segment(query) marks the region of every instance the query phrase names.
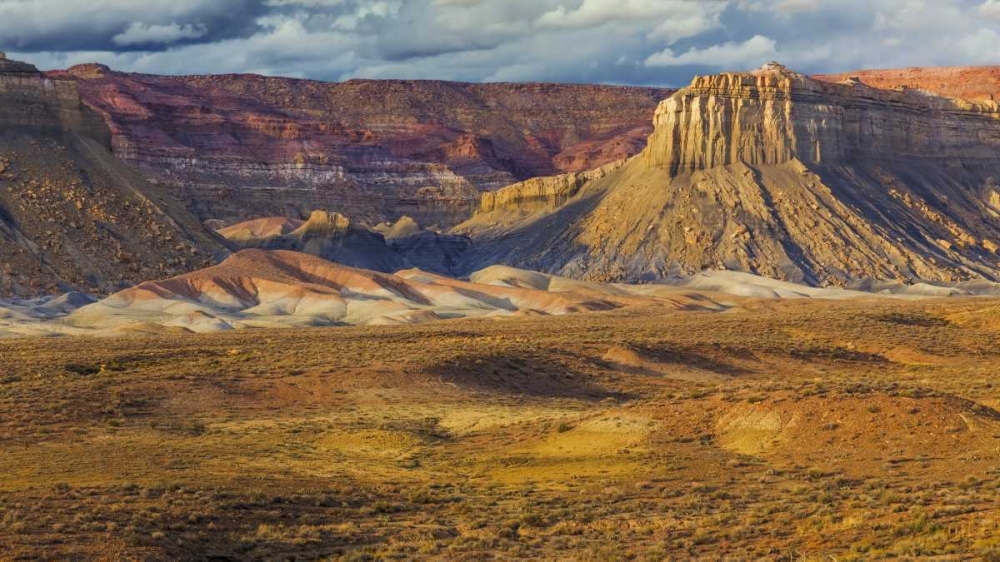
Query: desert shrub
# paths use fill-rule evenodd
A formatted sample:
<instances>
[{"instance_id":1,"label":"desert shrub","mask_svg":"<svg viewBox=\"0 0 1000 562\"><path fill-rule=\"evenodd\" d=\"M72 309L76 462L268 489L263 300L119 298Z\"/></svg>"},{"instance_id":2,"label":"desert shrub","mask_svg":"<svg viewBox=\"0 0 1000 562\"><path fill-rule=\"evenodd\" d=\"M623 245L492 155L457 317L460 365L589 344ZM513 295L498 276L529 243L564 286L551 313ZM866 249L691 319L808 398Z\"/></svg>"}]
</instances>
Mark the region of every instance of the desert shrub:
<instances>
[{"instance_id":1,"label":"desert shrub","mask_svg":"<svg viewBox=\"0 0 1000 562\"><path fill-rule=\"evenodd\" d=\"M65 369L71 373L82 376L88 376L100 373L102 368L98 365L74 363L69 364L65 365Z\"/></svg>"}]
</instances>

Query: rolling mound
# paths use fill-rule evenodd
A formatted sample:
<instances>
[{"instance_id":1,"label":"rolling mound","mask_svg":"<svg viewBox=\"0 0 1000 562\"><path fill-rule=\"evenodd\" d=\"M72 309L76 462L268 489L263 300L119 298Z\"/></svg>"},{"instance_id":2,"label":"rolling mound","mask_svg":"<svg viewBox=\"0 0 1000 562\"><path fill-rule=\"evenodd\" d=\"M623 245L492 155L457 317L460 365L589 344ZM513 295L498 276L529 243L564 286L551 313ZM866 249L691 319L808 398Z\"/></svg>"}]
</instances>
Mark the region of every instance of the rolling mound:
<instances>
[{"instance_id":1,"label":"rolling mound","mask_svg":"<svg viewBox=\"0 0 1000 562\"><path fill-rule=\"evenodd\" d=\"M942 283L1000 279L1000 108L995 101L969 102L908 90L879 90L855 81L831 83L810 79L774 63L752 73L700 77L658 106L654 131L645 150L619 167L604 170L583 181L564 176L517 184L483 197L480 212L454 230L472 237L475 245L466 260L466 272L497 263L594 281L631 281L663 279L721 268L809 285L844 285L864 278L909 283L921 280Z\"/></svg>"},{"instance_id":2,"label":"rolling mound","mask_svg":"<svg viewBox=\"0 0 1000 562\"><path fill-rule=\"evenodd\" d=\"M79 309L63 320L66 324L79 328L127 331L153 325L181 327L194 332L216 331L244 327L416 323L447 318L492 315L506 315L527 311L543 314L562 314L613 309L625 304L591 296L471 283L415 270L405 270L392 275L339 265L307 254L285 251L242 250L217 266L162 281L146 282Z\"/></svg>"},{"instance_id":3,"label":"rolling mound","mask_svg":"<svg viewBox=\"0 0 1000 562\"><path fill-rule=\"evenodd\" d=\"M810 287L736 272L710 271L648 284L609 284L562 277L504 266L492 266L472 273L466 281L414 268L390 274L336 264L312 255L292 251L251 249L239 251L221 264L162 281L150 281L98 301L89 295L72 292L56 297L0 300L0 336L23 336L157 334L224 331L236 328L312 326L355 324L411 324L466 317L546 316L624 309L693 312L734 312L772 306L768 302L789 299L913 299L1000 294L1000 284L982 282L943 287L925 284L907 285L892 283L868 284L856 290ZM659 365L643 363L643 370L659 374Z\"/></svg>"},{"instance_id":4,"label":"rolling mound","mask_svg":"<svg viewBox=\"0 0 1000 562\"><path fill-rule=\"evenodd\" d=\"M909 398L883 395L872 395L864 397L808 398L793 401L776 399L760 404L733 407L718 419L717 432L722 446L736 453L765 457L786 463L813 466L821 459L830 463L823 468L836 468L852 474L873 473L884 464L910 463L920 459L944 457L955 458L974 456L985 459L998 457L993 442L1000 427L1000 413L971 401L948 397ZM827 453L832 447L843 452L838 459L829 459Z\"/></svg>"},{"instance_id":5,"label":"rolling mound","mask_svg":"<svg viewBox=\"0 0 1000 562\"><path fill-rule=\"evenodd\" d=\"M305 221L298 219L286 217L267 217L258 219L254 219L223 227L217 230L218 233L235 244L246 246L289 234L302 227Z\"/></svg>"},{"instance_id":6,"label":"rolling mound","mask_svg":"<svg viewBox=\"0 0 1000 562\"><path fill-rule=\"evenodd\" d=\"M407 263L403 257L387 244L384 236L364 226L353 223L342 214L314 210L306 221L276 217L253 220L223 228L217 232L241 248L253 248L297 251L317 256L343 265L386 272L392 272L405 267Z\"/></svg>"}]
</instances>

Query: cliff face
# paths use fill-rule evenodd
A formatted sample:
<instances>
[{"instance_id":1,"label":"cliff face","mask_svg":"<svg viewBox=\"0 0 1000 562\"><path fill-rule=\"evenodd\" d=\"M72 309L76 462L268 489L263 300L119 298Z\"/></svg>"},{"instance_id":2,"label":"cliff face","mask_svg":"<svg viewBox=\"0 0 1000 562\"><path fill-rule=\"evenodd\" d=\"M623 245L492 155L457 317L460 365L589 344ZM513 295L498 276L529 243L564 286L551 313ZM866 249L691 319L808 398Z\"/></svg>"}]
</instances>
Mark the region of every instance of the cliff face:
<instances>
[{"instance_id":1,"label":"cliff face","mask_svg":"<svg viewBox=\"0 0 1000 562\"><path fill-rule=\"evenodd\" d=\"M776 67L751 74L726 74L696 78L681 96L673 96L659 105L654 119L655 129L645 156L647 163L678 173L737 163L751 165L780 164L796 159L807 165L837 165L867 159L923 158L942 161L997 159L997 132L998 102L969 102L938 97L911 90L878 90L858 82L826 83Z\"/></svg>"},{"instance_id":2,"label":"cliff face","mask_svg":"<svg viewBox=\"0 0 1000 562\"><path fill-rule=\"evenodd\" d=\"M751 272L780 279L818 284L843 284L858 278L949 281L971 278L998 279L1000 147L1000 112L996 102L952 100L919 92L878 90L853 82L838 84L815 81L774 64L752 73L700 77L658 106L655 129L645 150L617 171L579 187L575 195L555 209L518 211L487 206L459 229L479 242L467 268L497 262L598 280L640 280L717 268ZM500 190L494 199L516 198L514 191Z\"/></svg>"},{"instance_id":3,"label":"cliff face","mask_svg":"<svg viewBox=\"0 0 1000 562\"><path fill-rule=\"evenodd\" d=\"M480 194L534 176L589 169L638 153L651 129L648 116L669 92L661 89L539 84L468 84L428 81L354 81L334 83L244 75L168 77L117 73L94 64L50 74L76 79L85 102L100 112L112 130L115 154L182 199L203 219L243 220L252 216L282 215L301 216L316 208L335 208L354 218L373 223L407 214L426 224L449 224L469 216L478 204Z\"/></svg>"},{"instance_id":4,"label":"cliff face","mask_svg":"<svg viewBox=\"0 0 1000 562\"><path fill-rule=\"evenodd\" d=\"M958 98L974 101L1000 100L1000 66L984 66L982 67L936 67L854 71L842 74L816 75L814 79L826 82L842 82L853 77L870 86L882 89L891 89L906 88L923 90L943 97Z\"/></svg>"},{"instance_id":5,"label":"cliff face","mask_svg":"<svg viewBox=\"0 0 1000 562\"><path fill-rule=\"evenodd\" d=\"M129 284L205 266L224 248L222 241L203 229L198 221L113 157L109 150L111 135L100 116L82 106L74 83L49 79L27 64L10 61L0 55L0 295L38 295L73 289L108 293Z\"/></svg>"},{"instance_id":6,"label":"cliff face","mask_svg":"<svg viewBox=\"0 0 1000 562\"><path fill-rule=\"evenodd\" d=\"M9 60L0 52L0 128L8 131L21 130L57 136L65 134L77 134L84 135L110 148L111 137L110 132L98 114L83 107L75 84L71 82L47 79L33 66L24 62Z\"/></svg>"}]
</instances>

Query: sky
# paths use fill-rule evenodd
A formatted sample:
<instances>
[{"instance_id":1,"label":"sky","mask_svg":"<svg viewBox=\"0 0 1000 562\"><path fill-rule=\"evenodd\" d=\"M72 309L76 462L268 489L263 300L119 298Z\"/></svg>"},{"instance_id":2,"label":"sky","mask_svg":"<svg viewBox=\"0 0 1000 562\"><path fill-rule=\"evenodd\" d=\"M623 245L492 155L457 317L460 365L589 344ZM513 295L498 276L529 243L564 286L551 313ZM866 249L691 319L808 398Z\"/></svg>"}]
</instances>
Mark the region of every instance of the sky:
<instances>
[{"instance_id":1,"label":"sky","mask_svg":"<svg viewBox=\"0 0 1000 562\"><path fill-rule=\"evenodd\" d=\"M773 60L805 73L911 66L1000 65L1000 0L0 0L0 48L13 58L34 63L42 69L64 68L84 62L100 62L117 70L165 74L255 73L337 81L355 78L441 79L479 82L534 81L679 86L687 84L693 75L755 68Z\"/></svg>"}]
</instances>

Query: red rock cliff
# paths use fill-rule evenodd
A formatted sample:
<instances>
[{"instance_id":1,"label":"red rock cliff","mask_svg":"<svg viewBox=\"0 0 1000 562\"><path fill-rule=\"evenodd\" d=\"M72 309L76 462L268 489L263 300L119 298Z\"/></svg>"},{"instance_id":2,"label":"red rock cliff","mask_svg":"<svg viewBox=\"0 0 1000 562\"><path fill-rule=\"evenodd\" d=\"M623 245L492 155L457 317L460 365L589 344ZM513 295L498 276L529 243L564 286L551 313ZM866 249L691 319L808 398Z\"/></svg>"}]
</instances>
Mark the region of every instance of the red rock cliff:
<instances>
[{"instance_id":1,"label":"red rock cliff","mask_svg":"<svg viewBox=\"0 0 1000 562\"><path fill-rule=\"evenodd\" d=\"M84 65L51 74L75 78L85 103L101 112L112 130L114 153L175 193L201 217L236 220L265 215L300 215L316 208L335 209L356 218L378 221L409 214L425 224L454 222L468 216L478 204L480 194L531 177L593 168L634 154L643 148L656 104L671 93L667 89L545 84L471 84L430 81L353 81L334 83L244 75L170 77L117 73L99 65Z\"/></svg>"}]
</instances>

